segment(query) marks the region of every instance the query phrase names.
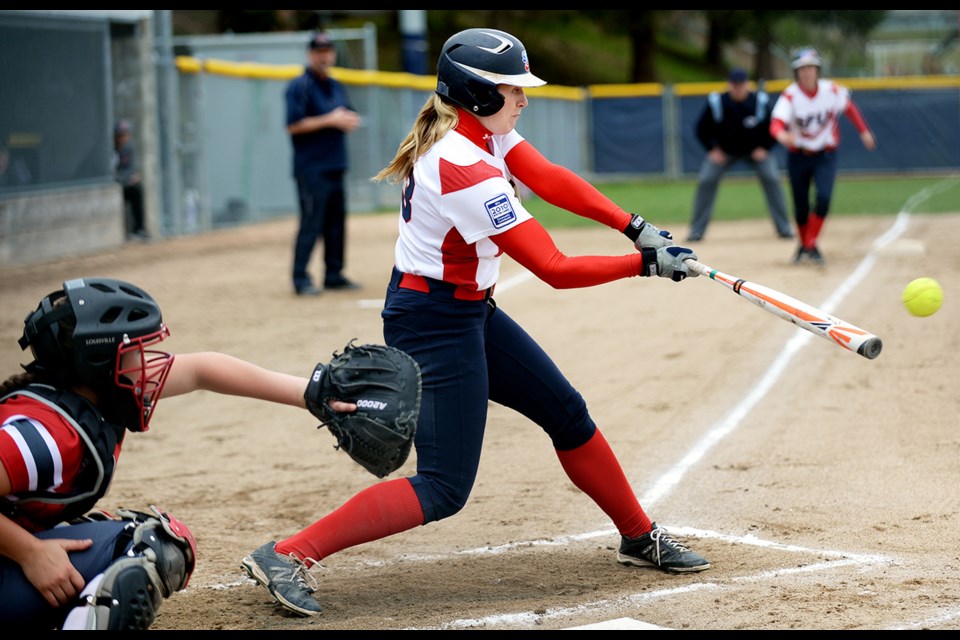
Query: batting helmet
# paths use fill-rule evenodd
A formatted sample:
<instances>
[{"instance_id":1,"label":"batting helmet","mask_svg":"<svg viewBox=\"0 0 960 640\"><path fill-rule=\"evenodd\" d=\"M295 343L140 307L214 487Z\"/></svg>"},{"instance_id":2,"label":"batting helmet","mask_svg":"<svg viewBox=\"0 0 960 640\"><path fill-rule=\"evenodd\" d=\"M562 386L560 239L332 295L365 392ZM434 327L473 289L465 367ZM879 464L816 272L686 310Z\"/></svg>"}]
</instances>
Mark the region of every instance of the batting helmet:
<instances>
[{"instance_id":1,"label":"batting helmet","mask_svg":"<svg viewBox=\"0 0 960 640\"><path fill-rule=\"evenodd\" d=\"M822 61L817 50L811 47L805 47L795 51L793 57L791 65L794 70L798 69L802 67L812 65L818 67L822 67Z\"/></svg>"},{"instance_id":2,"label":"batting helmet","mask_svg":"<svg viewBox=\"0 0 960 640\"><path fill-rule=\"evenodd\" d=\"M472 28L460 32L450 37L443 46L438 63L438 77L436 94L480 116L489 116L495 114L503 107L504 99L497 89L497 85L502 84L523 87L543 86L546 82L532 74L525 48L517 38L501 30L482 28Z\"/></svg>"},{"instance_id":3,"label":"batting helmet","mask_svg":"<svg viewBox=\"0 0 960 640\"><path fill-rule=\"evenodd\" d=\"M64 282L62 289L51 293L41 300L36 310L27 314L23 334L18 342L22 350L30 347L35 360L24 368L64 385L84 384L97 393L101 410L107 418L133 431L146 431L173 360L172 354L144 349L165 339L169 334L156 301L141 288L126 282L109 278L80 278ZM124 355L135 351L140 357L124 359Z\"/></svg>"}]
</instances>

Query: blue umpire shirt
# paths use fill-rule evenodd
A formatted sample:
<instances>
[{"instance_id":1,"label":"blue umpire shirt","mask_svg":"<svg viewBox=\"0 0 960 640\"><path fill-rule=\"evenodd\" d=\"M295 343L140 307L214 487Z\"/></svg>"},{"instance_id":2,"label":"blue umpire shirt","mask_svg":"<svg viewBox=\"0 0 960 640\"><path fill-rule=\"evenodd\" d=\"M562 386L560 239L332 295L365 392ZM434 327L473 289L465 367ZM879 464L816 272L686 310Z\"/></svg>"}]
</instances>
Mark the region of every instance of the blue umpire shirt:
<instances>
[{"instance_id":1,"label":"blue umpire shirt","mask_svg":"<svg viewBox=\"0 0 960 640\"><path fill-rule=\"evenodd\" d=\"M306 117L326 114L341 106L353 110L344 86L334 78L321 79L308 69L300 76L291 81L286 90L286 121L288 126ZM311 133L292 135L293 155L293 176L347 169L346 133L336 128L325 128Z\"/></svg>"}]
</instances>

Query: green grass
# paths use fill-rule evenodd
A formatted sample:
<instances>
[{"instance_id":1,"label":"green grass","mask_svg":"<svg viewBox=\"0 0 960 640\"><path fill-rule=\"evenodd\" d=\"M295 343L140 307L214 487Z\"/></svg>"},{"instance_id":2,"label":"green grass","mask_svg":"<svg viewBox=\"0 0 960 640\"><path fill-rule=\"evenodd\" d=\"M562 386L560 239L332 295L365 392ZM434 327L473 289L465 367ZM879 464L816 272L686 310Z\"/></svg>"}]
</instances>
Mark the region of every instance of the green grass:
<instances>
[{"instance_id":1,"label":"green grass","mask_svg":"<svg viewBox=\"0 0 960 640\"><path fill-rule=\"evenodd\" d=\"M930 197L910 205L909 211L917 213L960 213L960 177L954 175L935 177L882 176L878 177L838 177L834 190L830 214L839 216L881 214L894 215L905 209L912 198L922 193L931 193ZM676 181L644 181L596 183L597 189L628 211L642 214L659 226L689 222L696 184L695 180ZM731 176L721 180L712 220L733 220L765 217L769 216L759 181L753 176ZM523 204L547 227L571 227L595 224L590 220L567 213L535 197L528 197ZM792 219L792 207L789 186L784 180L783 186L789 213Z\"/></svg>"}]
</instances>

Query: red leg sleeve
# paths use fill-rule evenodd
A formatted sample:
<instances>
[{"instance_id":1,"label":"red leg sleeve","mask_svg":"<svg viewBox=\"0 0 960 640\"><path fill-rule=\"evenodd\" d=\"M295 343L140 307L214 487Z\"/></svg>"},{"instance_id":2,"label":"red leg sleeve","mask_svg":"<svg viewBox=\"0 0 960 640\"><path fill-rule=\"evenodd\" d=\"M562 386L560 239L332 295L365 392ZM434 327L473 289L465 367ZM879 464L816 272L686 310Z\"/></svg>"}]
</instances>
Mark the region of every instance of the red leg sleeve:
<instances>
[{"instance_id":1,"label":"red leg sleeve","mask_svg":"<svg viewBox=\"0 0 960 640\"><path fill-rule=\"evenodd\" d=\"M825 219L815 213L811 212L808 222L808 235L805 245L809 248L816 246L818 238L820 234Z\"/></svg>"},{"instance_id":2,"label":"red leg sleeve","mask_svg":"<svg viewBox=\"0 0 960 640\"><path fill-rule=\"evenodd\" d=\"M282 555L293 553L302 560L318 561L340 550L363 543L383 538L422 525L424 517L418 498L408 479L402 478L376 484L361 491L336 510L294 535L276 544L276 552Z\"/></svg>"},{"instance_id":3,"label":"red leg sleeve","mask_svg":"<svg viewBox=\"0 0 960 640\"><path fill-rule=\"evenodd\" d=\"M642 508L627 480L617 459L599 429L589 441L576 449L556 452L564 470L575 486L588 495L611 519L621 534L634 538L649 532L652 528L651 521Z\"/></svg>"}]
</instances>

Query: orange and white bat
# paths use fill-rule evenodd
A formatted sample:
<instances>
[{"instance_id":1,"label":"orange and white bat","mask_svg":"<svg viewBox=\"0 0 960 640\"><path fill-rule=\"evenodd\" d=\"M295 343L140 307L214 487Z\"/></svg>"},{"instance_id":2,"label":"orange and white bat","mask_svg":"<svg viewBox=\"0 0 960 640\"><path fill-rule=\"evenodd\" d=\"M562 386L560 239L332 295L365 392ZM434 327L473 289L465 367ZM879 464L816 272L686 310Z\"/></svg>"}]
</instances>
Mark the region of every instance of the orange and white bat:
<instances>
[{"instance_id":1,"label":"orange and white bat","mask_svg":"<svg viewBox=\"0 0 960 640\"><path fill-rule=\"evenodd\" d=\"M882 341L878 336L820 310L781 292L722 272L695 260L686 260L689 269L722 284L732 291L763 309L808 331L848 350L870 359L876 358L882 350Z\"/></svg>"}]
</instances>

